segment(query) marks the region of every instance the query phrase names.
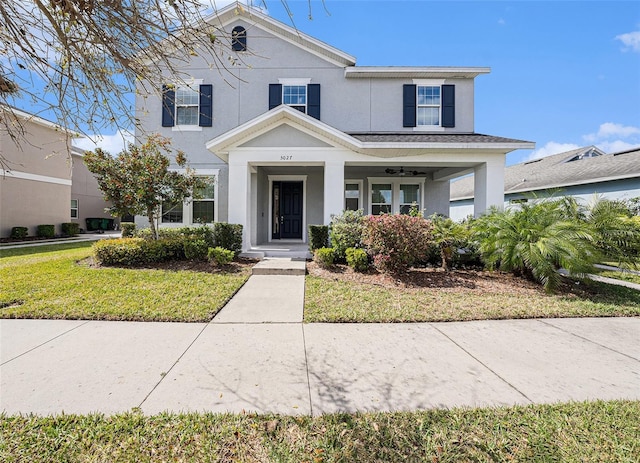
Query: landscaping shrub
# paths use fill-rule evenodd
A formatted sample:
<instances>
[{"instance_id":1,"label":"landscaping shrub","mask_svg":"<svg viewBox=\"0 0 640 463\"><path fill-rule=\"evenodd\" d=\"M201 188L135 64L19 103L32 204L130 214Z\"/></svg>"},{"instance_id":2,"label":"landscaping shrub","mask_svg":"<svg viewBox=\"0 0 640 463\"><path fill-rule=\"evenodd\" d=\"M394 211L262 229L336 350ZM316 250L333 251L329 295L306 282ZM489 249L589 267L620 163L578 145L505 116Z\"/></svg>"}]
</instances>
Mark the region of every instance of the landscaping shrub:
<instances>
[{"instance_id":1,"label":"landscaping shrub","mask_svg":"<svg viewBox=\"0 0 640 463\"><path fill-rule=\"evenodd\" d=\"M207 255L209 261L216 265L220 266L225 265L233 261L235 255L234 251L225 249L221 247L217 247L213 248L209 248Z\"/></svg>"},{"instance_id":2,"label":"landscaping shrub","mask_svg":"<svg viewBox=\"0 0 640 463\"><path fill-rule=\"evenodd\" d=\"M120 227L121 225L122 237L125 238L130 237L134 237L136 233L136 224L131 222L121 222Z\"/></svg>"},{"instance_id":3,"label":"landscaping shrub","mask_svg":"<svg viewBox=\"0 0 640 463\"><path fill-rule=\"evenodd\" d=\"M367 253L363 249L355 248L347 248L345 252L347 263L350 267L359 272L363 272L367 270L369 266L369 262Z\"/></svg>"},{"instance_id":4,"label":"landscaping shrub","mask_svg":"<svg viewBox=\"0 0 640 463\"><path fill-rule=\"evenodd\" d=\"M308 225L309 237L309 247L311 251L315 251L317 249L328 246L329 232L329 227L326 225Z\"/></svg>"},{"instance_id":5,"label":"landscaping shrub","mask_svg":"<svg viewBox=\"0 0 640 463\"><path fill-rule=\"evenodd\" d=\"M547 291L553 290L560 282L562 277L558 272L558 268L564 268L572 274L579 276L593 272L593 264L599 260L600 256L595 244L597 234L593 232L593 227L567 210L567 202L561 198L520 204L518 209L497 210L493 209L490 213L475 220L473 227L474 236L479 243L479 250L485 265L490 268L497 268L542 283Z\"/></svg>"},{"instance_id":6,"label":"landscaping shrub","mask_svg":"<svg viewBox=\"0 0 640 463\"><path fill-rule=\"evenodd\" d=\"M55 237L55 225L45 224L43 225L38 225L37 228L37 236L40 237L47 238L51 238Z\"/></svg>"},{"instance_id":7,"label":"landscaping shrub","mask_svg":"<svg viewBox=\"0 0 640 463\"><path fill-rule=\"evenodd\" d=\"M28 235L28 227L17 226L16 227L12 227L11 231L10 238L15 239L23 239L27 237Z\"/></svg>"},{"instance_id":8,"label":"landscaping shrub","mask_svg":"<svg viewBox=\"0 0 640 463\"><path fill-rule=\"evenodd\" d=\"M70 236L77 236L79 233L79 224L77 223L61 223L61 228L63 235Z\"/></svg>"},{"instance_id":9,"label":"landscaping shrub","mask_svg":"<svg viewBox=\"0 0 640 463\"><path fill-rule=\"evenodd\" d=\"M237 255L242 251L242 238L243 226L240 224L231 224L223 222L215 222L213 230L213 237L216 247L220 247L232 251Z\"/></svg>"},{"instance_id":10,"label":"landscaping shrub","mask_svg":"<svg viewBox=\"0 0 640 463\"><path fill-rule=\"evenodd\" d=\"M365 218L362 210L352 211L345 210L341 215L333 216L330 227L330 241L331 245L335 251L335 258L342 261L345 259L345 252L347 248L363 248L363 243L362 239L365 225Z\"/></svg>"},{"instance_id":11,"label":"landscaping shrub","mask_svg":"<svg viewBox=\"0 0 640 463\"><path fill-rule=\"evenodd\" d=\"M208 243L201 239L186 239L183 244L185 258L191 260L206 260L208 256L208 250L209 248Z\"/></svg>"},{"instance_id":12,"label":"landscaping shrub","mask_svg":"<svg viewBox=\"0 0 640 463\"><path fill-rule=\"evenodd\" d=\"M214 234L213 228L206 225L201 226L187 227L182 227L175 229L175 233L183 239L188 240L200 240L204 241L207 245L207 247L214 247L215 243ZM206 257L206 251L205 253L205 259Z\"/></svg>"},{"instance_id":13,"label":"landscaping shrub","mask_svg":"<svg viewBox=\"0 0 640 463\"><path fill-rule=\"evenodd\" d=\"M104 265L123 265L127 266L134 265L138 265L145 262L145 251L143 247L145 240L141 238L122 238L120 239L109 239L97 241L93 246L94 257Z\"/></svg>"},{"instance_id":14,"label":"landscaping shrub","mask_svg":"<svg viewBox=\"0 0 640 463\"><path fill-rule=\"evenodd\" d=\"M370 216L366 218L363 237L363 241L373 258L373 264L379 271L394 273L405 271L415 263L426 258L427 253L432 242L432 224L424 218L398 214L394 215L385 214L378 216Z\"/></svg>"},{"instance_id":15,"label":"landscaping shrub","mask_svg":"<svg viewBox=\"0 0 640 463\"><path fill-rule=\"evenodd\" d=\"M333 266L335 258L335 250L332 248L328 248L320 248L315 250L314 255L314 261L322 268L329 268Z\"/></svg>"},{"instance_id":16,"label":"landscaping shrub","mask_svg":"<svg viewBox=\"0 0 640 463\"><path fill-rule=\"evenodd\" d=\"M432 233L433 241L437 247L439 254L441 267L446 271L450 270L459 257L458 249L468 245L470 233L469 227L465 224L456 222L449 218L438 214L434 214L429 217L433 227Z\"/></svg>"}]
</instances>

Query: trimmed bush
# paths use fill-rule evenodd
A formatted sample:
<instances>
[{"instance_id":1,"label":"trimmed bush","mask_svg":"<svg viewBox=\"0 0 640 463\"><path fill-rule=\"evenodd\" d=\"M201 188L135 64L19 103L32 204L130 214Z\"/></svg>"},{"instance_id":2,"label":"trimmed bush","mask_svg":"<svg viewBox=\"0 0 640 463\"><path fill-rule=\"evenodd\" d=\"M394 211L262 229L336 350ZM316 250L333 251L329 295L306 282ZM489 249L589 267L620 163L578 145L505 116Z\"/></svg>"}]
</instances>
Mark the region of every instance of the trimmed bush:
<instances>
[{"instance_id":1,"label":"trimmed bush","mask_svg":"<svg viewBox=\"0 0 640 463\"><path fill-rule=\"evenodd\" d=\"M225 249L221 247L217 247L213 248L209 248L207 256L209 261L216 265L220 266L228 264L233 260L235 254L233 251Z\"/></svg>"},{"instance_id":2,"label":"trimmed bush","mask_svg":"<svg viewBox=\"0 0 640 463\"><path fill-rule=\"evenodd\" d=\"M345 252L347 263L350 267L359 272L363 272L367 270L369 266L369 262L367 253L363 249L355 248L347 248Z\"/></svg>"},{"instance_id":3,"label":"trimmed bush","mask_svg":"<svg viewBox=\"0 0 640 463\"><path fill-rule=\"evenodd\" d=\"M213 239L216 247L220 247L232 251L237 255L242 251L242 238L243 226L240 224L231 224L224 222L215 222L213 229Z\"/></svg>"},{"instance_id":4,"label":"trimmed bush","mask_svg":"<svg viewBox=\"0 0 640 463\"><path fill-rule=\"evenodd\" d=\"M23 239L27 237L28 235L28 228L26 227L19 226L15 227L12 227L11 231L10 238L15 239Z\"/></svg>"},{"instance_id":5,"label":"trimmed bush","mask_svg":"<svg viewBox=\"0 0 640 463\"><path fill-rule=\"evenodd\" d=\"M141 238L122 238L120 239L110 239L97 241L93 246L94 257L104 265L123 265L127 266L134 265L139 265L145 261L145 252L143 248L145 240Z\"/></svg>"},{"instance_id":6,"label":"trimmed bush","mask_svg":"<svg viewBox=\"0 0 640 463\"><path fill-rule=\"evenodd\" d=\"M134 237L136 233L136 224L131 222L121 222L122 237L125 238L130 237Z\"/></svg>"},{"instance_id":7,"label":"trimmed bush","mask_svg":"<svg viewBox=\"0 0 640 463\"><path fill-rule=\"evenodd\" d=\"M432 224L424 218L398 214L393 215L386 214L379 216L370 216L366 217L363 241L373 258L373 265L382 272L397 273L405 271L415 263L425 259L432 242Z\"/></svg>"},{"instance_id":8,"label":"trimmed bush","mask_svg":"<svg viewBox=\"0 0 640 463\"><path fill-rule=\"evenodd\" d=\"M185 258L191 260L206 260L208 256L208 244L204 240L200 239L186 239L183 244Z\"/></svg>"},{"instance_id":9,"label":"trimmed bush","mask_svg":"<svg viewBox=\"0 0 640 463\"><path fill-rule=\"evenodd\" d=\"M70 236L77 236L79 233L79 224L77 223L61 223L61 228L63 235Z\"/></svg>"},{"instance_id":10,"label":"trimmed bush","mask_svg":"<svg viewBox=\"0 0 640 463\"><path fill-rule=\"evenodd\" d=\"M345 259L345 252L347 248L362 248L363 244L362 239L364 230L365 218L361 209L357 211L344 211L341 215L332 217L330 228L330 239L331 245L335 251L335 258L342 261Z\"/></svg>"},{"instance_id":11,"label":"trimmed bush","mask_svg":"<svg viewBox=\"0 0 640 463\"><path fill-rule=\"evenodd\" d=\"M40 237L47 238L51 238L55 237L55 225L45 224L43 225L38 225L37 228L37 236Z\"/></svg>"},{"instance_id":12,"label":"trimmed bush","mask_svg":"<svg viewBox=\"0 0 640 463\"><path fill-rule=\"evenodd\" d=\"M308 225L309 239L309 249L314 252L317 249L328 246L329 232L329 227L326 225Z\"/></svg>"},{"instance_id":13,"label":"trimmed bush","mask_svg":"<svg viewBox=\"0 0 640 463\"><path fill-rule=\"evenodd\" d=\"M335 255L335 250L332 248L324 248L320 248L314 251L314 261L322 268L329 268L334 265Z\"/></svg>"}]
</instances>

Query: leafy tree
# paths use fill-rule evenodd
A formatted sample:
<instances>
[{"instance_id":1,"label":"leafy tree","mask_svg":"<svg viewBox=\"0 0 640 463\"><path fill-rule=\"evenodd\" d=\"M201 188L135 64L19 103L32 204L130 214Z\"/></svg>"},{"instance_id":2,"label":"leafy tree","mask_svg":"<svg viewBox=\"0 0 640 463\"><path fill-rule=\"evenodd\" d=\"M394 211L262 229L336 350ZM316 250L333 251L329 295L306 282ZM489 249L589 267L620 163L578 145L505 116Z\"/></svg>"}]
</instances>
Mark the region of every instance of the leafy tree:
<instances>
[{"instance_id":1,"label":"leafy tree","mask_svg":"<svg viewBox=\"0 0 640 463\"><path fill-rule=\"evenodd\" d=\"M105 199L114 205L108 210L113 216L129 215L144 215L148 218L154 240L159 237L155 224L161 210L162 203L180 203L208 185L202 177L196 177L191 169L186 168L185 173L170 171L171 157L178 166L185 167L187 162L185 154L179 151L174 155L170 145L170 140L153 133L141 146L130 144L128 150L123 151L115 158L100 149L85 153L84 161L89 171L94 174Z\"/></svg>"},{"instance_id":2,"label":"leafy tree","mask_svg":"<svg viewBox=\"0 0 640 463\"><path fill-rule=\"evenodd\" d=\"M477 219L473 225L474 236L479 242L479 250L486 265L490 268L496 268L517 274L542 283L547 291L552 291L557 287L562 278L557 270L564 268L574 275L581 276L593 271L593 265L601 259L595 243L596 237L591 225L584 221L567 216L567 204L564 200L550 199L520 205L520 209L492 210L488 214Z\"/></svg>"}]
</instances>

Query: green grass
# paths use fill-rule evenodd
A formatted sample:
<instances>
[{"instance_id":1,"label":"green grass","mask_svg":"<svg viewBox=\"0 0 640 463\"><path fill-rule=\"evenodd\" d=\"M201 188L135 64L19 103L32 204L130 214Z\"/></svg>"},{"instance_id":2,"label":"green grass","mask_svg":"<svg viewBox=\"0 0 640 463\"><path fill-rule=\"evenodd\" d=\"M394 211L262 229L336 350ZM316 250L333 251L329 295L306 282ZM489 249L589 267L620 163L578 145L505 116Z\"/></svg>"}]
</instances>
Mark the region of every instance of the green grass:
<instances>
[{"instance_id":1,"label":"green grass","mask_svg":"<svg viewBox=\"0 0 640 463\"><path fill-rule=\"evenodd\" d=\"M627 272L607 271L602 271L598 273L601 276L625 281L633 283L640 284L640 275L632 273Z\"/></svg>"},{"instance_id":2,"label":"green grass","mask_svg":"<svg viewBox=\"0 0 640 463\"><path fill-rule=\"evenodd\" d=\"M212 274L203 272L112 268L92 268L77 262L91 256L91 243L69 244L2 250L0 256L0 318L95 319L102 320L163 321L209 321L249 277L249 269L239 267L233 272Z\"/></svg>"},{"instance_id":3,"label":"green grass","mask_svg":"<svg viewBox=\"0 0 640 463\"><path fill-rule=\"evenodd\" d=\"M543 290L523 292L519 289L494 291L479 290L471 288L450 291L445 288L391 288L338 280L333 280L307 275L305 289L305 322L423 322L526 318L624 316L640 316L640 291L591 281L585 281L576 286L576 292L554 294L547 294Z\"/></svg>"},{"instance_id":4,"label":"green grass","mask_svg":"<svg viewBox=\"0 0 640 463\"><path fill-rule=\"evenodd\" d=\"M498 408L435 410L416 412L346 414L292 417L274 415L186 414L166 414L147 416L134 412L109 417L104 415L39 417L31 416L0 416L0 460L5 462L40 461L56 462L79 461L132 461L313 462L478 462L493 461L542 462L640 462L640 401L599 401L566 404L521 406Z\"/></svg>"}]
</instances>

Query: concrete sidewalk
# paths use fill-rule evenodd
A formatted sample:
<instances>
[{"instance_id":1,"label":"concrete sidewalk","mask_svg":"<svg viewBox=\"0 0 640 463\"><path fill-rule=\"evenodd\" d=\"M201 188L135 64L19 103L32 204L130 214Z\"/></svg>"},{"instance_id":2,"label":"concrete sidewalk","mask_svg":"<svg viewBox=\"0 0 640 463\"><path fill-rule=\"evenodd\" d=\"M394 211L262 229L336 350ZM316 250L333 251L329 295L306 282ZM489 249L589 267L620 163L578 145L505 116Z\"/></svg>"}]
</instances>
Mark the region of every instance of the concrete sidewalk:
<instances>
[{"instance_id":1,"label":"concrete sidewalk","mask_svg":"<svg viewBox=\"0 0 640 463\"><path fill-rule=\"evenodd\" d=\"M211 323L152 323L38 320L0 320L0 409L10 414L23 413L51 414L101 412L110 414L138 408L149 415L164 411L271 412L286 414L318 414L334 412L408 410L438 407L501 405L596 399L640 399L640 318L510 320L447 323L381 324L302 324L304 275L254 275Z\"/></svg>"}]
</instances>

